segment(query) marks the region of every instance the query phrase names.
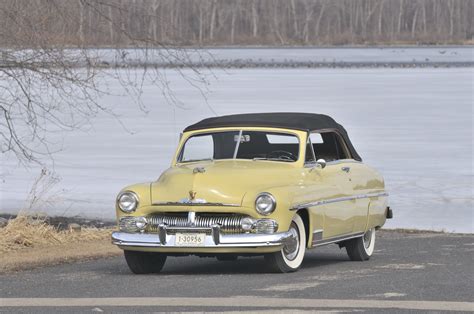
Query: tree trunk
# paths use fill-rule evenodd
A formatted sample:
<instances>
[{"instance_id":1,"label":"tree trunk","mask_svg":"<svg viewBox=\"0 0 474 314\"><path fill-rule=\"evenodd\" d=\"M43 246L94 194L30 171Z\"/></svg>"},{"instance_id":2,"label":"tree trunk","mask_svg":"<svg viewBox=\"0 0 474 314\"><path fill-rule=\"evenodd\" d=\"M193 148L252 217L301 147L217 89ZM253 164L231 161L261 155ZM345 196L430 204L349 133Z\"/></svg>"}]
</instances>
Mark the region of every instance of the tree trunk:
<instances>
[{"instance_id":1,"label":"tree trunk","mask_svg":"<svg viewBox=\"0 0 474 314\"><path fill-rule=\"evenodd\" d=\"M257 1L251 0L252 2L252 34L255 39L257 36L258 31L257 16L257 6L256 8Z\"/></svg>"},{"instance_id":2,"label":"tree trunk","mask_svg":"<svg viewBox=\"0 0 474 314\"><path fill-rule=\"evenodd\" d=\"M327 2L322 2L322 5L320 9L319 15L317 19L315 32L318 39L319 41L320 30L320 26L322 18L324 14L326 3Z\"/></svg>"},{"instance_id":3,"label":"tree trunk","mask_svg":"<svg viewBox=\"0 0 474 314\"><path fill-rule=\"evenodd\" d=\"M279 27L280 27L279 23L280 19L278 14L278 10L277 6L274 6L273 13L273 29L276 35L276 36L280 42L280 44L284 44L285 42L281 34Z\"/></svg>"},{"instance_id":4,"label":"tree trunk","mask_svg":"<svg viewBox=\"0 0 474 314\"><path fill-rule=\"evenodd\" d=\"M452 37L454 32L454 1L452 0L448 0L449 18L449 36Z\"/></svg>"},{"instance_id":5,"label":"tree trunk","mask_svg":"<svg viewBox=\"0 0 474 314\"><path fill-rule=\"evenodd\" d=\"M211 41L214 39L214 34L216 15L216 11L217 9L216 2L217 1L213 0L211 4L211 15L209 36Z\"/></svg>"},{"instance_id":6,"label":"tree trunk","mask_svg":"<svg viewBox=\"0 0 474 314\"><path fill-rule=\"evenodd\" d=\"M398 36L400 36L402 23L403 12L403 8L404 0L399 0L400 2L399 11L398 20L398 24L397 28Z\"/></svg>"},{"instance_id":7,"label":"tree trunk","mask_svg":"<svg viewBox=\"0 0 474 314\"><path fill-rule=\"evenodd\" d=\"M414 38L415 38L415 34L417 21L418 13L418 6L415 10L415 11L412 23L411 33L411 37Z\"/></svg>"},{"instance_id":8,"label":"tree trunk","mask_svg":"<svg viewBox=\"0 0 474 314\"><path fill-rule=\"evenodd\" d=\"M80 45L83 45L84 43L84 5L82 1L79 1L79 7L80 5L79 12L79 31L78 29L79 35Z\"/></svg>"},{"instance_id":9,"label":"tree trunk","mask_svg":"<svg viewBox=\"0 0 474 314\"><path fill-rule=\"evenodd\" d=\"M304 0L304 5L306 16L303 29L303 33L304 43L307 44L309 43L309 23L311 22L313 14L313 6L308 3L308 0Z\"/></svg>"},{"instance_id":10,"label":"tree trunk","mask_svg":"<svg viewBox=\"0 0 474 314\"><path fill-rule=\"evenodd\" d=\"M237 7L233 6L231 8L232 12L231 19L231 44L234 44L235 36L235 27L236 13Z\"/></svg>"},{"instance_id":11,"label":"tree trunk","mask_svg":"<svg viewBox=\"0 0 474 314\"><path fill-rule=\"evenodd\" d=\"M379 11L378 28L378 33L380 37L382 34L382 21L383 13L385 2L385 0L381 0L380 10Z\"/></svg>"},{"instance_id":12,"label":"tree trunk","mask_svg":"<svg viewBox=\"0 0 474 314\"><path fill-rule=\"evenodd\" d=\"M426 6L426 1L423 1L422 6L423 22L423 32L425 36L427 32L427 23Z\"/></svg>"},{"instance_id":13,"label":"tree trunk","mask_svg":"<svg viewBox=\"0 0 474 314\"><path fill-rule=\"evenodd\" d=\"M109 41L112 46L114 42L114 30L113 15L112 8L110 5L108 8L109 30Z\"/></svg>"},{"instance_id":14,"label":"tree trunk","mask_svg":"<svg viewBox=\"0 0 474 314\"><path fill-rule=\"evenodd\" d=\"M203 16L203 8L201 3L199 3L199 33L198 38L199 36L199 43L202 44L203 40L203 23L204 25Z\"/></svg>"},{"instance_id":15,"label":"tree trunk","mask_svg":"<svg viewBox=\"0 0 474 314\"><path fill-rule=\"evenodd\" d=\"M152 37L155 42L157 41L157 24L156 22L159 18L157 14L158 9L160 5L160 3L156 0L154 0L151 6L152 13L153 13L151 17L150 25Z\"/></svg>"},{"instance_id":16,"label":"tree trunk","mask_svg":"<svg viewBox=\"0 0 474 314\"><path fill-rule=\"evenodd\" d=\"M298 19L297 15L296 10L295 0L291 0L290 3L290 8L292 16L293 22L293 27L294 37L297 38L299 37L298 30Z\"/></svg>"}]
</instances>

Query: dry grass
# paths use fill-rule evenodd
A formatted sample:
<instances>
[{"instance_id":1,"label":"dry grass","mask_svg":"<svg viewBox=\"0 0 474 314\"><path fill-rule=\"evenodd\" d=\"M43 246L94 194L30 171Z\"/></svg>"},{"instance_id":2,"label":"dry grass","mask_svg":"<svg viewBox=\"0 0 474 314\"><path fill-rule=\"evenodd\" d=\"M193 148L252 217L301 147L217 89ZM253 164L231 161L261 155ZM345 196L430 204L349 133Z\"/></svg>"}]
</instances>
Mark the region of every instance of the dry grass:
<instances>
[{"instance_id":1,"label":"dry grass","mask_svg":"<svg viewBox=\"0 0 474 314\"><path fill-rule=\"evenodd\" d=\"M0 228L0 253L3 253L42 246L53 246L81 242L104 240L109 240L113 228L96 228L90 227L82 228L81 231L59 230L55 227L46 223L45 217L20 215L15 218L10 220L5 228Z\"/></svg>"},{"instance_id":2,"label":"dry grass","mask_svg":"<svg viewBox=\"0 0 474 314\"><path fill-rule=\"evenodd\" d=\"M112 228L97 228L89 227L83 228L79 231L61 230L47 223L44 217L24 215L20 215L16 218L9 221L6 227L0 228L0 274L7 272L30 269L38 267L53 265L120 255L122 251L112 244L110 239Z\"/></svg>"}]
</instances>

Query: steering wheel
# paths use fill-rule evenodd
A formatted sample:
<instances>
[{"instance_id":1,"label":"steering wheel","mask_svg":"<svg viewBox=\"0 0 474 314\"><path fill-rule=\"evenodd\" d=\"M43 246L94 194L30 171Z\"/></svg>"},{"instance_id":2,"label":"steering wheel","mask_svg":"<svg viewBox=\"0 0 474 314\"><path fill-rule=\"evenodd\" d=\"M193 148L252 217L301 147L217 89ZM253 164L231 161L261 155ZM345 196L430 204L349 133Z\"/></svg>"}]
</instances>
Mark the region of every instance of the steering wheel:
<instances>
[{"instance_id":1,"label":"steering wheel","mask_svg":"<svg viewBox=\"0 0 474 314\"><path fill-rule=\"evenodd\" d=\"M275 150L277 151L273 151L267 154L267 158L271 159L271 158L287 160L296 161L297 159L295 155L287 151L281 150Z\"/></svg>"}]
</instances>

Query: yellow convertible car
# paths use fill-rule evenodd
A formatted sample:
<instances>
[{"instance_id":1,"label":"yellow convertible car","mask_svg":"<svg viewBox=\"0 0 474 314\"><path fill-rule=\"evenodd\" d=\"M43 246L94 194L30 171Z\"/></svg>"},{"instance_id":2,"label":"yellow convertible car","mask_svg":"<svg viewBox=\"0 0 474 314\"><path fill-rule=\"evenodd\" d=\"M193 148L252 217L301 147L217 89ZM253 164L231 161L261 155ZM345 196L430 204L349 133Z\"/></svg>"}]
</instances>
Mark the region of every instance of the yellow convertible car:
<instances>
[{"instance_id":1,"label":"yellow convertible car","mask_svg":"<svg viewBox=\"0 0 474 314\"><path fill-rule=\"evenodd\" d=\"M196 255L216 258L223 261L234 260L241 256L264 255L268 271L285 272L296 271L302 263L306 250L333 243L345 248L350 259L357 261L367 260L373 254L377 230L393 215L387 204L387 194L382 176L374 169L364 164L351 143L345 129L327 115L300 113L261 113L223 116L205 119L185 129L170 167L156 181L128 186L119 193L116 202L118 230L112 234L112 242L124 250L125 259L131 271L138 274L160 272L168 256Z\"/></svg>"}]
</instances>

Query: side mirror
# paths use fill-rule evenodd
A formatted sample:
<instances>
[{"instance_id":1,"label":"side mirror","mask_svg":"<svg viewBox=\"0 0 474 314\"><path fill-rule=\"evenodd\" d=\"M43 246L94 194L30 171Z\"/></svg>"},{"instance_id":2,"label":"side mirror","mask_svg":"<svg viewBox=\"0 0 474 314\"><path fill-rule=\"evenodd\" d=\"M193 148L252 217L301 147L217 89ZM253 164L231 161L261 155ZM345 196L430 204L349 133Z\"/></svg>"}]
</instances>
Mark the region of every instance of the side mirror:
<instances>
[{"instance_id":1,"label":"side mirror","mask_svg":"<svg viewBox=\"0 0 474 314\"><path fill-rule=\"evenodd\" d=\"M326 161L323 159L318 159L316 162L316 167L323 169L326 167Z\"/></svg>"}]
</instances>

